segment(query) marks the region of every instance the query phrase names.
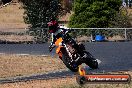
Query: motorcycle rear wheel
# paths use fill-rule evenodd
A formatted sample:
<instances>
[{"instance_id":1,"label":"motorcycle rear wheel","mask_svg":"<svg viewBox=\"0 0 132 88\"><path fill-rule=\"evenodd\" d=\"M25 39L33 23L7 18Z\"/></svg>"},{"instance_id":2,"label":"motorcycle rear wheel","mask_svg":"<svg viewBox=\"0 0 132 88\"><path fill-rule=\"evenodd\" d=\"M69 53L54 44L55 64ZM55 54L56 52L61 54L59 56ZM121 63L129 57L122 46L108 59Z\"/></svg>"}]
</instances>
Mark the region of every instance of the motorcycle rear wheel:
<instances>
[{"instance_id":1,"label":"motorcycle rear wheel","mask_svg":"<svg viewBox=\"0 0 132 88\"><path fill-rule=\"evenodd\" d=\"M88 56L85 58L85 62L84 63L89 66L89 67L93 69L97 69L98 67L98 62L97 61L89 52L85 51L84 53Z\"/></svg>"}]
</instances>

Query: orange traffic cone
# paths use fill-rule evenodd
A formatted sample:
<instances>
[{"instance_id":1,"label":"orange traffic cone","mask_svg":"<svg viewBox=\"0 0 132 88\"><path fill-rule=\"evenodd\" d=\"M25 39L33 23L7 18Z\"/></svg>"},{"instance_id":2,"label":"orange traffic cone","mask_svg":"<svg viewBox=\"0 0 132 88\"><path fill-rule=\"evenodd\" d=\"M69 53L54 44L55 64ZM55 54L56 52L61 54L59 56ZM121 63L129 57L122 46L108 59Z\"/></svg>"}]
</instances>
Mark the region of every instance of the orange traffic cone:
<instances>
[{"instance_id":1,"label":"orange traffic cone","mask_svg":"<svg viewBox=\"0 0 132 88\"><path fill-rule=\"evenodd\" d=\"M80 64L79 69L78 71L80 76L82 76L86 75L86 73L83 67L82 67Z\"/></svg>"}]
</instances>

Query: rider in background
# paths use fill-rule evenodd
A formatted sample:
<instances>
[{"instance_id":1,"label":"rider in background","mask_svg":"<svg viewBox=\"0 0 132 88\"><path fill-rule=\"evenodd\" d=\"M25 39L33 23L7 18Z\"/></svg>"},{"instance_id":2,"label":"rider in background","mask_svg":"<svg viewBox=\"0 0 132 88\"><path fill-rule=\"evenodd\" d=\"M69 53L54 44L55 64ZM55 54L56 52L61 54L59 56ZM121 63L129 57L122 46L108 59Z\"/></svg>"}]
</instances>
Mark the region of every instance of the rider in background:
<instances>
[{"instance_id":1,"label":"rider in background","mask_svg":"<svg viewBox=\"0 0 132 88\"><path fill-rule=\"evenodd\" d=\"M51 40L52 38L51 42L51 46L50 44L49 49L50 53L55 46L55 43L57 39L57 38L62 37L63 37L63 35L67 30L67 28L64 28L63 26L63 28L59 26L57 20L56 22L55 18L52 18L50 22L48 22L49 33L51 34ZM62 34L62 32L63 32L63 33Z\"/></svg>"}]
</instances>

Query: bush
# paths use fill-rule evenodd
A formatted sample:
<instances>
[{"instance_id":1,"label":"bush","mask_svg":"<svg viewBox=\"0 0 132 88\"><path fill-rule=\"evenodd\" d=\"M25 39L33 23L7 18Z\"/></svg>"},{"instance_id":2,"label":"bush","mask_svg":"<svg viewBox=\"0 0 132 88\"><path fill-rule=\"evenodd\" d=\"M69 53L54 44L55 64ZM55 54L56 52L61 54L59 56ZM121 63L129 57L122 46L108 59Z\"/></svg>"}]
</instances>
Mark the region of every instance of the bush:
<instances>
[{"instance_id":1,"label":"bush","mask_svg":"<svg viewBox=\"0 0 132 88\"><path fill-rule=\"evenodd\" d=\"M23 6L25 10L25 14L24 12L25 16L24 17L25 23L30 24L30 31L34 32L33 35L38 40L36 41L40 41L47 42L48 40L48 36L47 38L48 34L47 31L46 27L47 29L47 24L51 19L52 18L56 18L57 20L60 9L60 6L58 0L33 0L27 1L29 0L25 1L27 0L20 0L23 2Z\"/></svg>"},{"instance_id":2,"label":"bush","mask_svg":"<svg viewBox=\"0 0 132 88\"><path fill-rule=\"evenodd\" d=\"M114 27L118 28L123 27L130 27L130 21L129 21L127 16L126 15L122 15L123 13L122 14L120 9L121 5L121 0L75 0L73 7L74 14L71 16L69 24L69 27L76 28L107 28ZM83 31L79 31L77 32L81 34L90 35L91 33L98 34L96 33L105 34L103 33L109 34L108 32L112 31L111 32L111 36L113 36L115 31L109 30L108 31L104 30L105 31L99 30L94 31L92 30L86 30L88 31L81 30Z\"/></svg>"}]
</instances>

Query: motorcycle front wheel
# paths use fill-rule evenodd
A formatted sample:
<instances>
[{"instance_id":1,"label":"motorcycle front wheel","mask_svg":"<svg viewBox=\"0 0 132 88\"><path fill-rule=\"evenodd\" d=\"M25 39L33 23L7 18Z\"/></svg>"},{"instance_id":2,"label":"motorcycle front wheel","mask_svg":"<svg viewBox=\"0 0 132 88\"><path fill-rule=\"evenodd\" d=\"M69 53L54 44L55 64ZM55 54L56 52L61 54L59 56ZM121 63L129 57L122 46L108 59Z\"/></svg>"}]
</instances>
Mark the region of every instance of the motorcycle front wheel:
<instances>
[{"instance_id":1,"label":"motorcycle front wheel","mask_svg":"<svg viewBox=\"0 0 132 88\"><path fill-rule=\"evenodd\" d=\"M79 67L78 66L77 64L71 64L71 61L69 60L71 60L69 56L67 54L63 54L62 56L62 60L63 62L66 66L68 68L73 72L77 72Z\"/></svg>"}]
</instances>

